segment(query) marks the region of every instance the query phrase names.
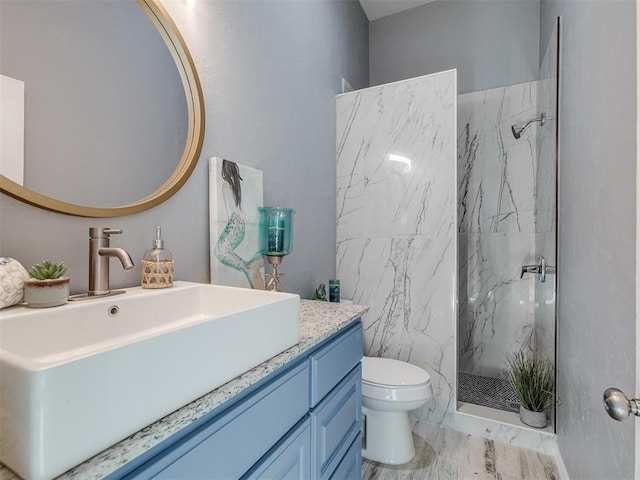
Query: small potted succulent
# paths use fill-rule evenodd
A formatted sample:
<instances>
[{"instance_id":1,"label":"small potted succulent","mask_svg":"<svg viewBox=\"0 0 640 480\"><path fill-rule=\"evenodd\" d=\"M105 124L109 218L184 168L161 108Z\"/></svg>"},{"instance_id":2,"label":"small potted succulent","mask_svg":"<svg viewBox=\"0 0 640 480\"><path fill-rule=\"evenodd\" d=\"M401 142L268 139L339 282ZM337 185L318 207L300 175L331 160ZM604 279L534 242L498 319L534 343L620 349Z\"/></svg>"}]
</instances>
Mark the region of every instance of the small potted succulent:
<instances>
[{"instance_id":1,"label":"small potted succulent","mask_svg":"<svg viewBox=\"0 0 640 480\"><path fill-rule=\"evenodd\" d=\"M63 262L55 263L47 260L39 264L34 265L28 272L31 278L25 280L24 287L24 299L29 307L36 308L51 307L61 305L66 303L69 296L69 277L64 276L67 269Z\"/></svg>"},{"instance_id":2,"label":"small potted succulent","mask_svg":"<svg viewBox=\"0 0 640 480\"><path fill-rule=\"evenodd\" d=\"M555 371L552 361L534 356L528 356L521 351L508 358L509 370L509 381L520 403L520 419L525 424L537 428L545 428L547 421L546 412L556 407L558 403L554 393Z\"/></svg>"}]
</instances>

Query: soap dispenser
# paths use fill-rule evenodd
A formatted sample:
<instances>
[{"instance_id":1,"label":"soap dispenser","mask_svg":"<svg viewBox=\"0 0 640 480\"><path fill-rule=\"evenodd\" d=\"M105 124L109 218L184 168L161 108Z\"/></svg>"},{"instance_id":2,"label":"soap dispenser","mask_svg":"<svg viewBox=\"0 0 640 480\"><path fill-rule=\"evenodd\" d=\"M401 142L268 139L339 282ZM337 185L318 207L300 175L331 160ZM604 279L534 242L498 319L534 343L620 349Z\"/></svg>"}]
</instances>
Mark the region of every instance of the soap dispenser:
<instances>
[{"instance_id":1,"label":"soap dispenser","mask_svg":"<svg viewBox=\"0 0 640 480\"><path fill-rule=\"evenodd\" d=\"M156 226L156 238L152 244L152 248L145 253L142 262L142 279L141 284L142 288L147 288L154 289L171 287L173 285L174 263L171 252L164 248L164 243L161 237L161 226Z\"/></svg>"}]
</instances>

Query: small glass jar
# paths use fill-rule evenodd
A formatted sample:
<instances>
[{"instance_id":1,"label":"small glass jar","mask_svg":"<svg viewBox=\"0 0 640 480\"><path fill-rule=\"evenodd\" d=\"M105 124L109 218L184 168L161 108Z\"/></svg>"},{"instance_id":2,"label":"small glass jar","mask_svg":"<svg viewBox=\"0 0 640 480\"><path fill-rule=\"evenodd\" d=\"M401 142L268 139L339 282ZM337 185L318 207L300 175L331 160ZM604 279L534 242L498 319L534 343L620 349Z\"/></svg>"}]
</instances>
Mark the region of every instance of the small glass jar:
<instances>
[{"instance_id":1,"label":"small glass jar","mask_svg":"<svg viewBox=\"0 0 640 480\"><path fill-rule=\"evenodd\" d=\"M336 279L331 279L333 280L329 280L329 301L331 302L335 302L339 303L340 301L340 281Z\"/></svg>"}]
</instances>

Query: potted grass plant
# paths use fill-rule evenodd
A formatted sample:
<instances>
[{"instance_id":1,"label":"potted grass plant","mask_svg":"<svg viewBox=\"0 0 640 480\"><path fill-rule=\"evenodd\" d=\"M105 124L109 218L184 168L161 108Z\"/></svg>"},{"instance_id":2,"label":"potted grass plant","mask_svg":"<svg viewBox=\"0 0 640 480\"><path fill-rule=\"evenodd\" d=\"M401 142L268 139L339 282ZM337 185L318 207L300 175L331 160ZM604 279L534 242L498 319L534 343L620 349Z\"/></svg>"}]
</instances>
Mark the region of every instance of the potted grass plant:
<instances>
[{"instance_id":1,"label":"potted grass plant","mask_svg":"<svg viewBox=\"0 0 640 480\"><path fill-rule=\"evenodd\" d=\"M525 424L537 428L545 428L547 421L546 412L556 407L557 401L554 391L555 375L555 370L551 361L535 356L529 356L521 351L508 358L509 370L509 381L520 403L520 419Z\"/></svg>"},{"instance_id":2,"label":"potted grass plant","mask_svg":"<svg viewBox=\"0 0 640 480\"><path fill-rule=\"evenodd\" d=\"M69 295L69 277L64 276L67 269L64 262L56 263L47 260L30 268L28 272L31 278L25 280L24 287L24 298L29 308L36 308L51 307L61 305L66 303Z\"/></svg>"}]
</instances>

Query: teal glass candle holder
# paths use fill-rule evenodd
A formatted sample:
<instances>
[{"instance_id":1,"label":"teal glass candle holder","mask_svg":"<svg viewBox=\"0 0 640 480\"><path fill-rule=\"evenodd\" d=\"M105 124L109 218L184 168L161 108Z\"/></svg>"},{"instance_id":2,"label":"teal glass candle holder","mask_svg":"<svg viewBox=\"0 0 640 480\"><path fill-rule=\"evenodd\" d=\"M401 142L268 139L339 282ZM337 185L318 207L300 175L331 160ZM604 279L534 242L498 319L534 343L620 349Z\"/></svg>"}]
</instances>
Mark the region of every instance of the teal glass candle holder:
<instances>
[{"instance_id":1,"label":"teal glass candle holder","mask_svg":"<svg viewBox=\"0 0 640 480\"><path fill-rule=\"evenodd\" d=\"M267 257L267 260L273 269L272 273L265 274L267 281L265 289L273 291L280 291L280 279L284 274L278 272L278 266L281 264L283 257L291 253L293 241L293 217L295 210L290 208L272 207L259 207L259 248L261 253Z\"/></svg>"},{"instance_id":2,"label":"teal glass candle holder","mask_svg":"<svg viewBox=\"0 0 640 480\"><path fill-rule=\"evenodd\" d=\"M262 254L268 256L285 256L291 253L293 242L293 217L295 210L290 208L274 207L259 207L259 247Z\"/></svg>"}]
</instances>

